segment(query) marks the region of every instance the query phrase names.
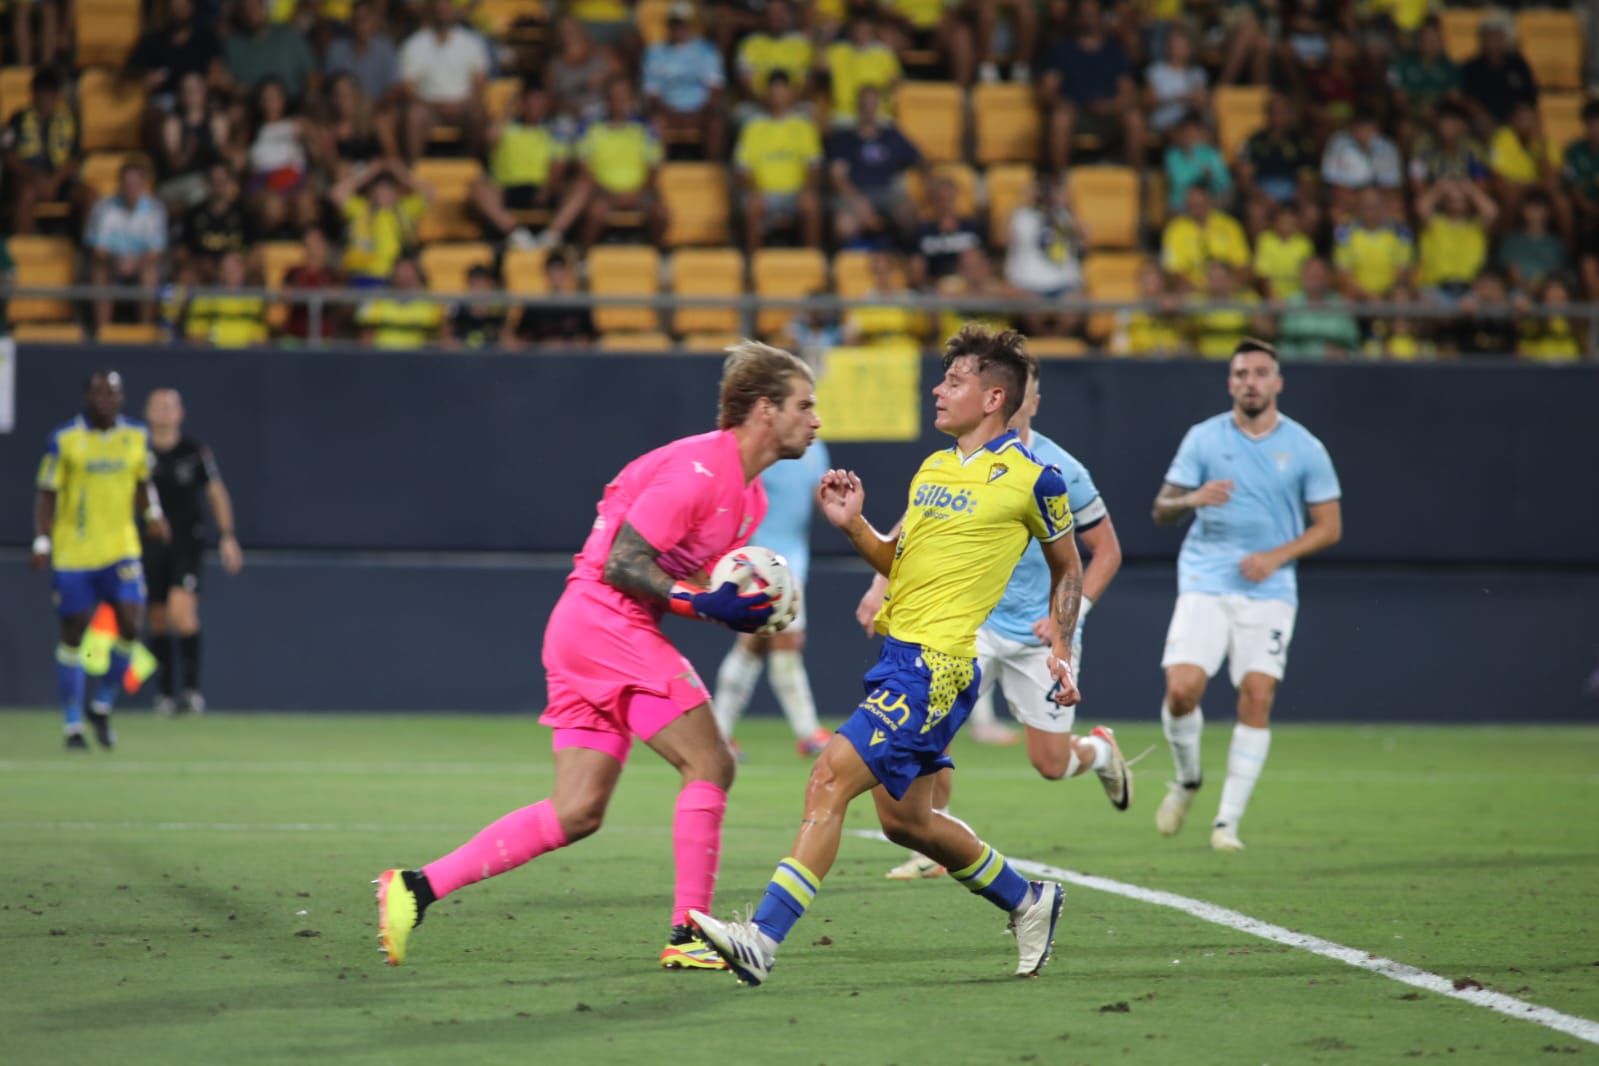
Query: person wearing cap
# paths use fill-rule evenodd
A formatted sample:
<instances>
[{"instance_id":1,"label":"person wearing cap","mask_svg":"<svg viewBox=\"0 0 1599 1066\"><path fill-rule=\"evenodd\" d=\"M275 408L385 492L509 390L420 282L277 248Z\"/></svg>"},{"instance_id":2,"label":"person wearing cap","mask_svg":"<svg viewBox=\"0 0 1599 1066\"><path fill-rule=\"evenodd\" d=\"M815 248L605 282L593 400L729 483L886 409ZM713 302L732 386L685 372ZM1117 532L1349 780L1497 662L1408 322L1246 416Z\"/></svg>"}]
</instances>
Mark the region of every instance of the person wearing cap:
<instances>
[{"instance_id":1,"label":"person wearing cap","mask_svg":"<svg viewBox=\"0 0 1599 1066\"><path fill-rule=\"evenodd\" d=\"M649 108L669 142L698 137L704 157L714 160L725 158L726 125L722 110L722 95L725 83L721 54L697 30L693 5L683 0L679 0L668 8L668 39L649 46L643 61L643 87Z\"/></svg>"}]
</instances>

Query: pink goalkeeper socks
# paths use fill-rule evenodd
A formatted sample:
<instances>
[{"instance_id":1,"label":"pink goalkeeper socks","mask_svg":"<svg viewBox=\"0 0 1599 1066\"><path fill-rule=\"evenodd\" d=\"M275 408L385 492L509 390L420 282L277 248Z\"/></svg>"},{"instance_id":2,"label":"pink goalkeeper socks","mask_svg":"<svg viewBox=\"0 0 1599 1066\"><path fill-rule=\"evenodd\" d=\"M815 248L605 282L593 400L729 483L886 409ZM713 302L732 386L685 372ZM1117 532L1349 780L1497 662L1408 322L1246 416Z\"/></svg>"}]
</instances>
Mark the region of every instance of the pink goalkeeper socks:
<instances>
[{"instance_id":1,"label":"pink goalkeeper socks","mask_svg":"<svg viewBox=\"0 0 1599 1066\"><path fill-rule=\"evenodd\" d=\"M441 898L466 885L507 872L542 854L565 846L568 842L550 801L546 800L512 812L486 827L469 841L447 855L425 866L423 870L437 898Z\"/></svg>"},{"instance_id":2,"label":"pink goalkeeper socks","mask_svg":"<svg viewBox=\"0 0 1599 1066\"><path fill-rule=\"evenodd\" d=\"M674 925L687 924L689 909L710 912L718 869L721 840L721 827L727 804L727 791L707 781L693 781L681 790L676 800L673 835L676 876L673 918Z\"/></svg>"}]
</instances>

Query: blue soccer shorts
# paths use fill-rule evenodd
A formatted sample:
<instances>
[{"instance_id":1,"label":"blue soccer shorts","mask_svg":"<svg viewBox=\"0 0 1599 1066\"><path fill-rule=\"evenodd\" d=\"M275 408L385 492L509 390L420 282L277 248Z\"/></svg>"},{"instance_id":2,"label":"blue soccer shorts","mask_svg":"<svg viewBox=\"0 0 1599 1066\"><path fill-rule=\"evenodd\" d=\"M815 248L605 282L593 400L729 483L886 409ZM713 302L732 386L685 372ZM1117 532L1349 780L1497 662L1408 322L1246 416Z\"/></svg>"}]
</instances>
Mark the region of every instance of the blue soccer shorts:
<instances>
[{"instance_id":1,"label":"blue soccer shorts","mask_svg":"<svg viewBox=\"0 0 1599 1066\"><path fill-rule=\"evenodd\" d=\"M89 570L54 570L52 585L58 614L64 618L87 614L101 603L115 604L127 602L145 603L146 591L141 560L125 559L106 567Z\"/></svg>"},{"instance_id":2,"label":"blue soccer shorts","mask_svg":"<svg viewBox=\"0 0 1599 1066\"><path fill-rule=\"evenodd\" d=\"M945 752L975 703L980 675L975 659L954 656L886 637L877 663L865 676L866 698L838 731L848 739L882 785L896 799L901 799L915 779L955 765Z\"/></svg>"}]
</instances>

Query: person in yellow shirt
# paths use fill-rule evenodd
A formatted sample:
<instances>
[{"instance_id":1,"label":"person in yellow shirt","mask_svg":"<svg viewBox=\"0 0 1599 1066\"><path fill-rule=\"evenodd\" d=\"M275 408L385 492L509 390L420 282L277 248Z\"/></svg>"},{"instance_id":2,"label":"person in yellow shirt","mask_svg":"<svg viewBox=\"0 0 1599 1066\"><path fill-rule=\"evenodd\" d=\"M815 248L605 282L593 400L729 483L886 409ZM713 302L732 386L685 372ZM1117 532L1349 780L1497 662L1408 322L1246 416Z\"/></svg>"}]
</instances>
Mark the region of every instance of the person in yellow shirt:
<instances>
[{"instance_id":1,"label":"person in yellow shirt","mask_svg":"<svg viewBox=\"0 0 1599 1066\"><path fill-rule=\"evenodd\" d=\"M1191 294L1190 303L1197 309L1188 317L1187 328L1195 351L1205 359L1230 359L1241 341L1252 335L1261 335L1269 332L1269 324L1264 317L1246 307L1236 305L1255 305L1260 301L1254 292L1239 284L1235 272L1222 262L1212 260L1206 267L1207 285L1203 294Z\"/></svg>"},{"instance_id":2,"label":"person in yellow shirt","mask_svg":"<svg viewBox=\"0 0 1599 1066\"><path fill-rule=\"evenodd\" d=\"M867 298L881 300L881 304L851 308L844 316L843 329L845 343L855 345L910 347L918 350L927 325L924 314L906 307L905 298L912 294L905 281L905 268L897 255L879 250L871 254L872 289Z\"/></svg>"},{"instance_id":3,"label":"person in yellow shirt","mask_svg":"<svg viewBox=\"0 0 1599 1066\"><path fill-rule=\"evenodd\" d=\"M442 337L442 328L445 320L443 304L437 302L406 298L405 294L413 294L423 289L421 270L411 257L403 257L396 262L391 283L394 296L385 295L366 302L360 307L357 316L362 341L375 347L389 349L418 349L438 343Z\"/></svg>"},{"instance_id":4,"label":"person in yellow shirt","mask_svg":"<svg viewBox=\"0 0 1599 1066\"><path fill-rule=\"evenodd\" d=\"M1532 102L1520 101L1513 107L1507 123L1495 132L1489 144L1489 168L1496 198L1513 219L1518 216L1522 199L1532 190L1541 189L1555 205L1557 220L1563 232L1570 232L1571 206L1559 187L1560 158L1558 146L1551 146L1544 133L1537 107Z\"/></svg>"},{"instance_id":5,"label":"person in yellow shirt","mask_svg":"<svg viewBox=\"0 0 1599 1066\"><path fill-rule=\"evenodd\" d=\"M788 76L797 96L802 100L806 96L815 57L815 48L809 36L802 30L795 27L793 8L789 0L768 0L765 13L766 27L745 37L739 46L735 64L743 109L750 114L757 112L767 93L767 80L773 72L780 70Z\"/></svg>"},{"instance_id":6,"label":"person in yellow shirt","mask_svg":"<svg viewBox=\"0 0 1599 1066\"><path fill-rule=\"evenodd\" d=\"M1495 203L1476 183L1462 179L1446 179L1435 183L1416 202L1417 217L1422 221L1418 278L1419 285L1430 298L1451 304L1466 294L1487 261L1488 235L1499 212Z\"/></svg>"},{"instance_id":7,"label":"person in yellow shirt","mask_svg":"<svg viewBox=\"0 0 1599 1066\"><path fill-rule=\"evenodd\" d=\"M657 194L657 181L662 148L651 128L636 117L633 84L624 76L614 75L606 82L606 119L592 123L578 140L574 152L580 167L580 177L538 243L547 247L562 243L564 236L579 218L583 219L582 244L593 245L611 225L612 211L641 212L648 241L658 244L666 226L666 214Z\"/></svg>"},{"instance_id":8,"label":"person in yellow shirt","mask_svg":"<svg viewBox=\"0 0 1599 1066\"><path fill-rule=\"evenodd\" d=\"M1303 231L1299 211L1296 205L1281 205L1276 208L1271 229L1262 232L1257 239L1253 262L1253 272L1268 298L1278 301L1286 300L1302 291L1301 278L1304 266L1315 254L1314 245Z\"/></svg>"},{"instance_id":9,"label":"person in yellow shirt","mask_svg":"<svg viewBox=\"0 0 1599 1066\"><path fill-rule=\"evenodd\" d=\"M830 114L833 124L845 125L854 124L860 89L867 86L879 88L886 106L892 99L892 90L902 77L902 68L894 51L879 39L877 23L871 15L858 15L849 23L848 38L834 43L818 58L830 80L832 105ZM883 111L888 114L892 107L884 106Z\"/></svg>"},{"instance_id":10,"label":"person in yellow shirt","mask_svg":"<svg viewBox=\"0 0 1599 1066\"><path fill-rule=\"evenodd\" d=\"M184 334L189 341L224 348L240 348L265 343L269 337L266 315L266 303L263 297L240 294L236 295L210 294L193 297L186 310ZM229 251L220 258L218 269L218 287L233 290L243 289L246 283L245 261L241 252Z\"/></svg>"},{"instance_id":11,"label":"person in yellow shirt","mask_svg":"<svg viewBox=\"0 0 1599 1066\"><path fill-rule=\"evenodd\" d=\"M1424 322L1418 318L1406 316L1396 316L1391 318L1373 320L1370 324L1370 336L1363 347L1364 356L1373 359L1386 359L1403 362L1430 361L1437 358L1437 346ZM1417 303L1416 294L1406 285L1402 284L1395 287L1386 297L1387 302L1401 306L1411 306Z\"/></svg>"},{"instance_id":12,"label":"person in yellow shirt","mask_svg":"<svg viewBox=\"0 0 1599 1066\"><path fill-rule=\"evenodd\" d=\"M1248 239L1241 225L1229 215L1212 207L1210 190L1205 183L1197 183L1189 189L1185 199L1184 212L1168 221L1162 235L1161 264L1174 285L1180 288L1200 288L1206 284L1207 266L1212 261L1219 262L1234 270L1246 270L1250 264L1251 254Z\"/></svg>"},{"instance_id":13,"label":"person in yellow shirt","mask_svg":"<svg viewBox=\"0 0 1599 1066\"><path fill-rule=\"evenodd\" d=\"M551 99L541 84L526 82L488 132L490 148L487 171L474 186L473 201L482 217L516 248L534 247L538 241L513 212L528 212L550 209L557 201L571 147L559 138L549 120Z\"/></svg>"},{"instance_id":14,"label":"person in yellow shirt","mask_svg":"<svg viewBox=\"0 0 1599 1066\"><path fill-rule=\"evenodd\" d=\"M1111 353L1120 356L1174 356L1185 350L1187 346L1174 314L1176 300L1168 290L1166 278L1159 265L1147 261L1140 269L1138 276L1139 298L1146 306L1138 310L1117 312L1115 328L1111 340Z\"/></svg>"},{"instance_id":15,"label":"person in yellow shirt","mask_svg":"<svg viewBox=\"0 0 1599 1066\"><path fill-rule=\"evenodd\" d=\"M150 539L166 542L171 535L151 480L149 430L142 424L122 418L123 381L115 370L98 369L85 380L83 413L53 431L37 474L31 565L36 571L51 567L54 600L59 620L59 640L55 652L57 683L63 711L67 751L88 751L84 730L86 682L80 649L93 612L103 602L115 611L118 635L105 678L87 710L98 743L109 750L116 743L110 722L112 705L142 629L146 594L136 516L142 513Z\"/></svg>"},{"instance_id":16,"label":"person in yellow shirt","mask_svg":"<svg viewBox=\"0 0 1599 1066\"><path fill-rule=\"evenodd\" d=\"M1576 333L1574 324L1568 316L1558 314L1551 317L1525 317L1519 324L1520 336L1517 346L1517 355L1543 362L1562 363L1579 361L1583 355L1583 346ZM1547 279L1539 293L1538 303L1543 309L1560 311L1568 307L1571 300L1569 287L1563 278L1555 276Z\"/></svg>"},{"instance_id":17,"label":"person in yellow shirt","mask_svg":"<svg viewBox=\"0 0 1599 1066\"><path fill-rule=\"evenodd\" d=\"M375 161L360 171L354 171L328 189L327 198L344 217L346 250L343 265L355 286L382 285L392 272L396 261L418 244L417 228L432 199L432 191L397 160L385 159Z\"/></svg>"},{"instance_id":18,"label":"person in yellow shirt","mask_svg":"<svg viewBox=\"0 0 1599 1066\"><path fill-rule=\"evenodd\" d=\"M1347 298L1356 301L1382 300L1397 284L1408 284L1415 255L1414 243L1408 228L1390 220L1387 200L1379 189L1368 187L1359 194L1354 220L1339 225L1335 231L1334 263L1339 275L1339 283Z\"/></svg>"},{"instance_id":19,"label":"person in yellow shirt","mask_svg":"<svg viewBox=\"0 0 1599 1066\"><path fill-rule=\"evenodd\" d=\"M792 110L795 96L787 74L776 70L768 78L769 113L748 121L740 135L733 159L742 181L746 253L753 256L771 229L797 224L804 245L811 247L822 246L822 214L819 187L822 163L820 134L812 120Z\"/></svg>"}]
</instances>

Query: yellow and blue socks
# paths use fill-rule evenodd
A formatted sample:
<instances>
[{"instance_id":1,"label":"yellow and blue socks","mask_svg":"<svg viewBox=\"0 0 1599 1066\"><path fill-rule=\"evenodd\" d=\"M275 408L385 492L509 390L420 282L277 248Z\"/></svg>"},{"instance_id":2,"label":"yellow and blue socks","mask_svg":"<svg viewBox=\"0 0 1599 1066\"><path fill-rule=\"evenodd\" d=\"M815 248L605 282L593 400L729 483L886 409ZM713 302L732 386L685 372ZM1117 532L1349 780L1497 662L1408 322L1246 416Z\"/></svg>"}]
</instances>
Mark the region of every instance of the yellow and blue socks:
<instances>
[{"instance_id":1,"label":"yellow and blue socks","mask_svg":"<svg viewBox=\"0 0 1599 1066\"><path fill-rule=\"evenodd\" d=\"M107 672L100 683L95 701L95 705L108 707L114 703L118 692L126 675L134 652L135 642L118 638L112 646Z\"/></svg>"},{"instance_id":2,"label":"yellow and blue socks","mask_svg":"<svg viewBox=\"0 0 1599 1066\"><path fill-rule=\"evenodd\" d=\"M967 867L950 871L950 876L969 890L1008 912L1013 912L1030 902L1031 888L1030 883L1017 872L1003 855L986 843L982 843L978 859Z\"/></svg>"},{"instance_id":3,"label":"yellow and blue socks","mask_svg":"<svg viewBox=\"0 0 1599 1066\"><path fill-rule=\"evenodd\" d=\"M63 644L57 644L55 652L56 673L66 732L77 733L83 730L83 708L86 682L80 648Z\"/></svg>"},{"instance_id":4,"label":"yellow and blue socks","mask_svg":"<svg viewBox=\"0 0 1599 1066\"><path fill-rule=\"evenodd\" d=\"M780 862L753 917L754 925L776 944L783 941L814 899L821 880L794 857L788 857Z\"/></svg>"}]
</instances>

